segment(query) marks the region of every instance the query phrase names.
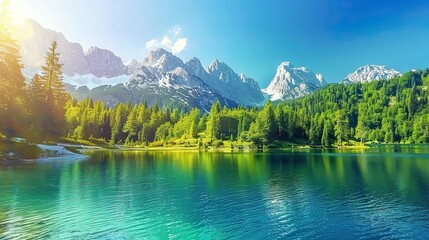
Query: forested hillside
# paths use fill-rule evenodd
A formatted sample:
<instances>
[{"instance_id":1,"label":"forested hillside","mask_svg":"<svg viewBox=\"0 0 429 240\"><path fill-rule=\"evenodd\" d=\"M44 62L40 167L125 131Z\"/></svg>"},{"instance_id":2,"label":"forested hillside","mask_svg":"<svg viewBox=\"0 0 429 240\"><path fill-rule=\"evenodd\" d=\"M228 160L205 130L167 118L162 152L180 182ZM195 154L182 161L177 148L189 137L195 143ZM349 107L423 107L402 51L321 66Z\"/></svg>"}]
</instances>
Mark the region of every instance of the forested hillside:
<instances>
[{"instance_id":1,"label":"forested hillside","mask_svg":"<svg viewBox=\"0 0 429 240\"><path fill-rule=\"evenodd\" d=\"M428 98L429 70L408 72L402 77L363 84L332 84L306 97L276 104L267 102L262 109L252 108L222 108L218 102L214 103L209 113L204 113L197 109L187 112L181 112L177 109L159 109L158 105L148 106L144 103L133 106L123 103L111 109L98 102L88 100L79 102L71 101L66 105L67 136L78 139L102 138L112 143L123 143L131 145L172 145L193 139L193 143L208 147L216 140L225 140L237 142L252 142L259 146L268 145L277 140L295 141L315 146L341 146L355 142L365 142L370 141L391 143L395 142L422 143L428 141L428 128L429 116L427 108Z\"/></svg>"}]
</instances>

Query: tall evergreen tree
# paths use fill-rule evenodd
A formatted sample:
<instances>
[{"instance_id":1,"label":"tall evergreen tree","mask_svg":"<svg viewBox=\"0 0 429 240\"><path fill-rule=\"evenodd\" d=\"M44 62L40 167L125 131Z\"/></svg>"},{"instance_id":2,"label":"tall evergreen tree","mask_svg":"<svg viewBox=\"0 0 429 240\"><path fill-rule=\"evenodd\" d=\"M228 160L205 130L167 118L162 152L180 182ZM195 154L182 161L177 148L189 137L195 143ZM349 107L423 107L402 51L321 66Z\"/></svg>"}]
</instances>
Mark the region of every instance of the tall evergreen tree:
<instances>
[{"instance_id":1,"label":"tall evergreen tree","mask_svg":"<svg viewBox=\"0 0 429 240\"><path fill-rule=\"evenodd\" d=\"M24 108L25 80L21 72L22 66L20 58L19 48L15 40L12 36L12 27L10 19L11 19L8 9L9 1L7 0L3 0L0 7L0 131L6 136L7 141L13 136L24 130L25 109Z\"/></svg>"},{"instance_id":2,"label":"tall evergreen tree","mask_svg":"<svg viewBox=\"0 0 429 240\"><path fill-rule=\"evenodd\" d=\"M312 121L311 122L309 132L309 139L310 145L312 145L313 146L318 144L317 130L317 128L316 121L314 120Z\"/></svg>"},{"instance_id":3,"label":"tall evergreen tree","mask_svg":"<svg viewBox=\"0 0 429 240\"><path fill-rule=\"evenodd\" d=\"M57 49L57 44L54 40L45 56L45 64L42 68L42 73L41 80L44 90L44 112L42 113L44 117L42 129L45 135L44 137L48 139L55 139L63 135L63 127L65 124L65 103L67 100L67 95L65 92L62 80L63 79L60 61L60 55Z\"/></svg>"},{"instance_id":4,"label":"tall evergreen tree","mask_svg":"<svg viewBox=\"0 0 429 240\"><path fill-rule=\"evenodd\" d=\"M278 133L278 137L281 138L285 135L286 120L282 105L277 105L276 109L275 110L275 116L277 125Z\"/></svg>"},{"instance_id":5,"label":"tall evergreen tree","mask_svg":"<svg viewBox=\"0 0 429 240\"><path fill-rule=\"evenodd\" d=\"M136 106L134 106L127 118L127 119L124 125L123 130L124 133L128 133L127 140L130 141L130 140L135 141L137 140L138 126L138 122L137 118L138 114L138 107Z\"/></svg>"},{"instance_id":6,"label":"tall evergreen tree","mask_svg":"<svg viewBox=\"0 0 429 240\"><path fill-rule=\"evenodd\" d=\"M326 120L323 128L323 131L321 140L321 144L325 147L328 147L330 145L329 140L329 130L328 123Z\"/></svg>"},{"instance_id":7,"label":"tall evergreen tree","mask_svg":"<svg viewBox=\"0 0 429 240\"><path fill-rule=\"evenodd\" d=\"M189 131L189 137L192 138L197 138L198 136L198 129L199 117L200 113L199 109L195 108L190 112L191 123Z\"/></svg>"},{"instance_id":8,"label":"tall evergreen tree","mask_svg":"<svg viewBox=\"0 0 429 240\"><path fill-rule=\"evenodd\" d=\"M209 136L211 140L220 138L219 130L220 126L220 105L219 101L215 101L211 107L208 119L206 131L207 131L207 136Z\"/></svg>"},{"instance_id":9,"label":"tall evergreen tree","mask_svg":"<svg viewBox=\"0 0 429 240\"><path fill-rule=\"evenodd\" d=\"M42 114L44 106L44 91L42 83L39 75L35 74L30 83L28 89L28 101L27 101L30 119L29 118L30 124L30 131L29 129L30 134L26 135L28 139L37 142L41 140L41 136L43 116Z\"/></svg>"},{"instance_id":10,"label":"tall evergreen tree","mask_svg":"<svg viewBox=\"0 0 429 240\"><path fill-rule=\"evenodd\" d=\"M410 92L409 96L407 100L408 116L409 119L411 119L414 115L416 111L418 106L417 107L418 102L416 94L417 90L416 91L416 86L414 83L413 85Z\"/></svg>"},{"instance_id":11,"label":"tall evergreen tree","mask_svg":"<svg viewBox=\"0 0 429 240\"><path fill-rule=\"evenodd\" d=\"M339 146L341 146L344 140L348 141L348 133L349 129L348 120L344 109L343 109L336 111L335 120L335 137L337 138L337 142Z\"/></svg>"},{"instance_id":12,"label":"tall evergreen tree","mask_svg":"<svg viewBox=\"0 0 429 240\"><path fill-rule=\"evenodd\" d=\"M271 101L267 101L263 109L259 112L257 117L254 123L253 122L249 131L250 139L259 145L267 145L272 142L275 138L277 134L277 128L275 120L274 110Z\"/></svg>"},{"instance_id":13,"label":"tall evergreen tree","mask_svg":"<svg viewBox=\"0 0 429 240\"><path fill-rule=\"evenodd\" d=\"M127 105L121 103L116 106L116 108L112 110L113 112L111 122L110 121L111 127L111 135L110 144L114 144L121 140L125 140L124 134L126 136L128 136L123 133L123 127L126 122L127 118L127 116L129 113ZM141 139L146 140L147 137L145 132L141 134L145 136Z\"/></svg>"}]
</instances>

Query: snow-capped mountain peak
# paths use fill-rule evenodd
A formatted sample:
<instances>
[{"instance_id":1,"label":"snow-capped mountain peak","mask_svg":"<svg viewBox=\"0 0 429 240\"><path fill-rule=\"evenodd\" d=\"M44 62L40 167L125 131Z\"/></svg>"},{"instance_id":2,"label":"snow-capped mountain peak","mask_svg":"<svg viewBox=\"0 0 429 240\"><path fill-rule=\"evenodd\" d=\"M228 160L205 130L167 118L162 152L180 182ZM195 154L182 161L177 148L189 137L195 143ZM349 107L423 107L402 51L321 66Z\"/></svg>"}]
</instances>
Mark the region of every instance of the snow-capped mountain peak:
<instances>
[{"instance_id":1,"label":"snow-capped mountain peak","mask_svg":"<svg viewBox=\"0 0 429 240\"><path fill-rule=\"evenodd\" d=\"M289 69L294 68L293 64L291 62L287 61L285 62L283 62L278 66L277 71L279 71L279 69Z\"/></svg>"},{"instance_id":2,"label":"snow-capped mountain peak","mask_svg":"<svg viewBox=\"0 0 429 240\"><path fill-rule=\"evenodd\" d=\"M209 79L209 75L205 69L202 65L200 60L198 58L194 57L185 63L185 67L188 72L198 77L203 80L205 80Z\"/></svg>"},{"instance_id":3,"label":"snow-capped mountain peak","mask_svg":"<svg viewBox=\"0 0 429 240\"><path fill-rule=\"evenodd\" d=\"M290 62L283 62L278 66L276 74L267 88L262 90L262 91L270 96L271 100L281 100L294 98L303 96L308 94L323 86L325 82L321 74L314 74L312 71L305 67L296 67Z\"/></svg>"},{"instance_id":4,"label":"snow-capped mountain peak","mask_svg":"<svg viewBox=\"0 0 429 240\"><path fill-rule=\"evenodd\" d=\"M211 63L208 67L208 72L211 73L232 71L231 67L229 67L226 63L222 62L217 59L216 59L211 62Z\"/></svg>"},{"instance_id":5,"label":"snow-capped mountain peak","mask_svg":"<svg viewBox=\"0 0 429 240\"><path fill-rule=\"evenodd\" d=\"M390 79L396 76L400 76L402 74L401 73L393 69L387 67L383 65L366 65L358 68L355 72L348 74L344 80L341 82L346 83L351 83L351 82L355 83L359 82L363 83L366 82L370 82L374 80L389 79Z\"/></svg>"},{"instance_id":6,"label":"snow-capped mountain peak","mask_svg":"<svg viewBox=\"0 0 429 240\"><path fill-rule=\"evenodd\" d=\"M143 61L143 65L158 69L161 72L165 72L173 70L178 67L183 65L183 61L179 58L166 50L162 48L152 51L150 51L148 57L146 57Z\"/></svg>"},{"instance_id":7,"label":"snow-capped mountain peak","mask_svg":"<svg viewBox=\"0 0 429 240\"><path fill-rule=\"evenodd\" d=\"M210 78L204 80L206 83L218 91L223 95L238 102L239 104L246 105L257 105L261 104L265 100L256 81L250 78L247 78L244 74L242 75L237 74L230 66L223 62L216 59L214 59L207 68L207 72Z\"/></svg>"},{"instance_id":8,"label":"snow-capped mountain peak","mask_svg":"<svg viewBox=\"0 0 429 240\"><path fill-rule=\"evenodd\" d=\"M250 86L254 89L260 89L259 83L253 79L252 78L248 78L244 73L241 73L240 76L240 80L244 83Z\"/></svg>"}]
</instances>

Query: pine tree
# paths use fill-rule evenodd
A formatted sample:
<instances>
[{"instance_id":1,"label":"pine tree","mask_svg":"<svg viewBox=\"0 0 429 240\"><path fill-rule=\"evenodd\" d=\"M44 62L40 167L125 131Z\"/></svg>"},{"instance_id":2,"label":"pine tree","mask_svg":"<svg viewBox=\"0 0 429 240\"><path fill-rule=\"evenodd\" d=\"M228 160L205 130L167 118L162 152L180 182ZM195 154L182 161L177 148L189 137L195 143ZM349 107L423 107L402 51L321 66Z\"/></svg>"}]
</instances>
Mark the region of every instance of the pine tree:
<instances>
[{"instance_id":1,"label":"pine tree","mask_svg":"<svg viewBox=\"0 0 429 240\"><path fill-rule=\"evenodd\" d=\"M207 130L207 136L209 136L211 140L212 142L212 140L220 138L219 130L220 126L220 105L219 101L215 101L212 106L210 110L209 116L208 118L207 127L206 132Z\"/></svg>"},{"instance_id":2,"label":"pine tree","mask_svg":"<svg viewBox=\"0 0 429 240\"><path fill-rule=\"evenodd\" d=\"M116 108L112 110L112 115L110 125L111 123L111 136L110 143L113 144L117 143L120 140L124 140L123 127L127 119L128 113L129 115L128 109L126 105L122 103L121 103L116 106ZM146 140L146 132L142 133L144 135L144 139L143 137L142 140ZM146 125L148 124L144 124L144 126Z\"/></svg>"},{"instance_id":3,"label":"pine tree","mask_svg":"<svg viewBox=\"0 0 429 240\"><path fill-rule=\"evenodd\" d=\"M359 140L361 143L361 144L363 143L365 139L365 131L366 131L362 115L361 114L358 118L358 123L355 130L355 138Z\"/></svg>"},{"instance_id":4,"label":"pine tree","mask_svg":"<svg viewBox=\"0 0 429 240\"><path fill-rule=\"evenodd\" d=\"M63 78L61 69L62 65L59 60L60 55L57 51L57 44L54 40L45 56L45 64L42 68L42 73L41 80L44 91L45 98L44 101L44 119L42 128L46 139L55 139L59 137L63 134L62 130L65 124L65 103L67 100L67 94L65 93L64 86L61 79Z\"/></svg>"},{"instance_id":5,"label":"pine tree","mask_svg":"<svg viewBox=\"0 0 429 240\"><path fill-rule=\"evenodd\" d=\"M311 121L309 132L309 139L310 145L312 145L313 146L318 144L317 134L316 129L317 126L314 119L313 121Z\"/></svg>"},{"instance_id":6,"label":"pine tree","mask_svg":"<svg viewBox=\"0 0 429 240\"><path fill-rule=\"evenodd\" d=\"M6 135L6 140L8 140L13 136L24 130L25 122L22 120L25 119L24 98L24 94L25 80L21 72L22 66L20 59L19 48L15 40L12 36L12 27L10 21L10 14L8 10L9 0L3 0L0 7L0 132Z\"/></svg>"},{"instance_id":7,"label":"pine tree","mask_svg":"<svg viewBox=\"0 0 429 240\"><path fill-rule=\"evenodd\" d=\"M344 109L337 111L335 117L335 129L334 127L335 133L335 137L337 138L337 142L339 146L341 146L343 141L344 140L348 140L348 133L349 129L348 124L348 120L346 116L345 111Z\"/></svg>"},{"instance_id":8,"label":"pine tree","mask_svg":"<svg viewBox=\"0 0 429 240\"><path fill-rule=\"evenodd\" d=\"M274 108L273 107L271 101L267 101L262 111L263 115L262 116L263 126L267 139L269 143L273 141L275 139L277 131L277 126L275 120Z\"/></svg>"},{"instance_id":9,"label":"pine tree","mask_svg":"<svg viewBox=\"0 0 429 240\"><path fill-rule=\"evenodd\" d=\"M194 122L193 121L190 128L190 132L189 137L192 138L196 138L198 137L197 133L198 135L198 125Z\"/></svg>"},{"instance_id":10,"label":"pine tree","mask_svg":"<svg viewBox=\"0 0 429 240\"><path fill-rule=\"evenodd\" d=\"M206 130L207 123L206 125L207 119L207 114L204 114L199 121L198 126L198 131L202 132Z\"/></svg>"},{"instance_id":11,"label":"pine tree","mask_svg":"<svg viewBox=\"0 0 429 240\"><path fill-rule=\"evenodd\" d=\"M138 126L137 113L138 115L138 109L135 105L128 116L123 128L123 132L128 134L127 138L128 142L130 140L136 141L137 140Z\"/></svg>"},{"instance_id":12,"label":"pine tree","mask_svg":"<svg viewBox=\"0 0 429 240\"><path fill-rule=\"evenodd\" d=\"M275 120L274 110L271 101L267 101L263 109L259 112L257 117L254 123L253 122L249 131L250 138L255 144L260 145L260 144L267 145L271 143L275 138L277 134L277 128Z\"/></svg>"},{"instance_id":13,"label":"pine tree","mask_svg":"<svg viewBox=\"0 0 429 240\"><path fill-rule=\"evenodd\" d=\"M285 135L285 130L286 124L285 115L283 109L281 105L276 106L275 115L277 125L278 133L278 137L281 138Z\"/></svg>"},{"instance_id":14,"label":"pine tree","mask_svg":"<svg viewBox=\"0 0 429 240\"><path fill-rule=\"evenodd\" d=\"M410 92L407 102L408 114L408 119L411 119L414 115L416 111L418 106L417 107L418 102L416 94L417 90L416 91L416 86L414 83L413 85Z\"/></svg>"},{"instance_id":15,"label":"pine tree","mask_svg":"<svg viewBox=\"0 0 429 240\"><path fill-rule=\"evenodd\" d=\"M326 120L323 128L323 131L321 140L321 144L325 147L328 147L330 145L329 140L328 123Z\"/></svg>"},{"instance_id":16,"label":"pine tree","mask_svg":"<svg viewBox=\"0 0 429 240\"><path fill-rule=\"evenodd\" d=\"M27 101L30 118L30 129L29 133L27 137L30 140L37 142L41 140L43 117L44 117L42 113L44 106L44 91L42 83L39 75L35 74L30 83L28 88L28 92L29 100Z\"/></svg>"},{"instance_id":17,"label":"pine tree","mask_svg":"<svg viewBox=\"0 0 429 240\"><path fill-rule=\"evenodd\" d=\"M195 108L190 112L191 123L190 127L189 136L191 138L197 138L198 136L198 129L199 117L200 113L199 109Z\"/></svg>"}]
</instances>

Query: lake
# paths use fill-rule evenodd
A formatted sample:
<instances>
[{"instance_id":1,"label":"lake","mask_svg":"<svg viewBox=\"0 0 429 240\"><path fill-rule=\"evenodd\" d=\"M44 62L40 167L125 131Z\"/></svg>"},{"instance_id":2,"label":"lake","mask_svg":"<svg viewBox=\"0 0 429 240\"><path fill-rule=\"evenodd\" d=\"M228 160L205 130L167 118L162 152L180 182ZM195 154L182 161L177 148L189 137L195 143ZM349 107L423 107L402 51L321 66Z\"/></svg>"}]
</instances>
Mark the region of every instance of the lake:
<instances>
[{"instance_id":1,"label":"lake","mask_svg":"<svg viewBox=\"0 0 429 240\"><path fill-rule=\"evenodd\" d=\"M395 147L374 149L362 151L308 150L261 153L242 153L107 151L92 152L89 160L80 161L64 160L13 165L0 165L0 238L5 239L286 239L429 239L429 148L425 147Z\"/></svg>"}]
</instances>

